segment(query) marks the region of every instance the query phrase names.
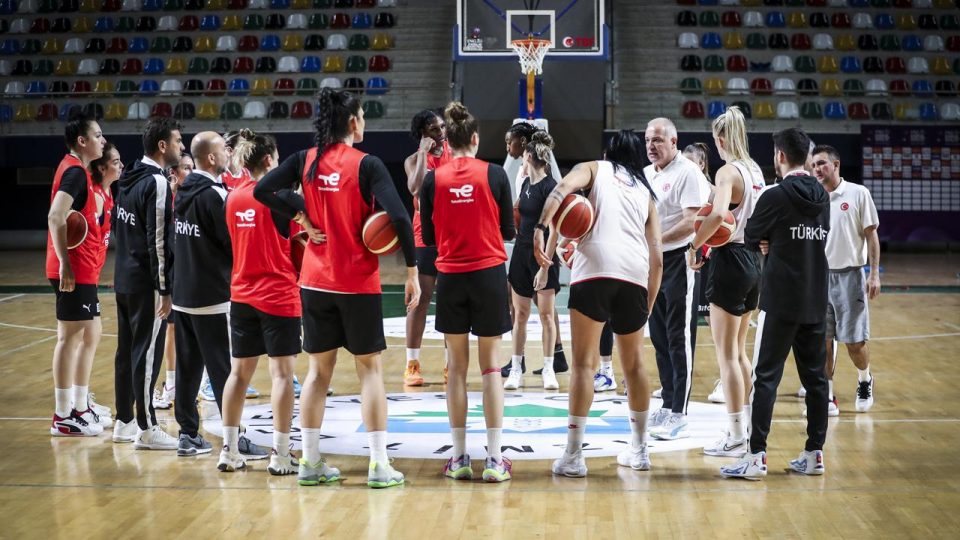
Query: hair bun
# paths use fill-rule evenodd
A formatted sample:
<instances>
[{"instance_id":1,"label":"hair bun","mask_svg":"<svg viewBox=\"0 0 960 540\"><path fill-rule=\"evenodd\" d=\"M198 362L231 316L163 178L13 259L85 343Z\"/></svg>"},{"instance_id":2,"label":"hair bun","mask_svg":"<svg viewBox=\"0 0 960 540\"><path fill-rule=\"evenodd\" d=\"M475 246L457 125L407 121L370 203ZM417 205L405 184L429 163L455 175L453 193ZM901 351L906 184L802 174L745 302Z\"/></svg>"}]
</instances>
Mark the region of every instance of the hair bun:
<instances>
[{"instance_id":1,"label":"hair bun","mask_svg":"<svg viewBox=\"0 0 960 540\"><path fill-rule=\"evenodd\" d=\"M445 108L445 115L449 117L453 122L460 123L468 119L470 113L464 105L457 101L453 101Z\"/></svg>"},{"instance_id":2,"label":"hair bun","mask_svg":"<svg viewBox=\"0 0 960 540\"><path fill-rule=\"evenodd\" d=\"M535 144L539 144L544 145L548 147L552 150L554 147L554 141L551 135L545 131L540 130L531 135L531 142Z\"/></svg>"}]
</instances>

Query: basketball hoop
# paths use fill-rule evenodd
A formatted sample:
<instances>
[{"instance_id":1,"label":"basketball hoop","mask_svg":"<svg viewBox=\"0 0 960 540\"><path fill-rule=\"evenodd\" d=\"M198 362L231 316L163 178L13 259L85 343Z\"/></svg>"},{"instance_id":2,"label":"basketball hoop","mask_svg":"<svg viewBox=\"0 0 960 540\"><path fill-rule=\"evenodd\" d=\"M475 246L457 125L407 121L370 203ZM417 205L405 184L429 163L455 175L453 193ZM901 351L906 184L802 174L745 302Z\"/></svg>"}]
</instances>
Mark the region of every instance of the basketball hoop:
<instances>
[{"instance_id":1,"label":"basketball hoop","mask_svg":"<svg viewBox=\"0 0 960 540\"><path fill-rule=\"evenodd\" d=\"M538 75L542 73L542 63L547 51L554 45L550 40L532 38L513 40L510 45L518 55L522 73Z\"/></svg>"}]
</instances>

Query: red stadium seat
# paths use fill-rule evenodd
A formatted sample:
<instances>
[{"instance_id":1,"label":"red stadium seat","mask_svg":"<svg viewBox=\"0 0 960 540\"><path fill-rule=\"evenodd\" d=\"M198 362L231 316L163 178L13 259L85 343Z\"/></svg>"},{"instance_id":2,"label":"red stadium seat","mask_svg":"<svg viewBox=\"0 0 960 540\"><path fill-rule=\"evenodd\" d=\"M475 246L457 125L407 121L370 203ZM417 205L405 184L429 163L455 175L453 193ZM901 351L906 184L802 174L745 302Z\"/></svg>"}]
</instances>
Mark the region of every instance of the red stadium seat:
<instances>
[{"instance_id":1,"label":"red stadium seat","mask_svg":"<svg viewBox=\"0 0 960 540\"><path fill-rule=\"evenodd\" d=\"M171 117L173 114L173 109L170 103L164 102L155 103L151 109L150 114L153 117Z\"/></svg>"},{"instance_id":2,"label":"red stadium seat","mask_svg":"<svg viewBox=\"0 0 960 540\"><path fill-rule=\"evenodd\" d=\"M705 116L704 108L702 103L698 101L689 101L683 104L682 113L685 118L697 119L706 117Z\"/></svg>"},{"instance_id":3,"label":"red stadium seat","mask_svg":"<svg viewBox=\"0 0 960 540\"><path fill-rule=\"evenodd\" d=\"M298 101L293 104L290 117L294 119L309 119L313 117L313 109L310 103L305 101Z\"/></svg>"},{"instance_id":4,"label":"red stadium seat","mask_svg":"<svg viewBox=\"0 0 960 540\"><path fill-rule=\"evenodd\" d=\"M274 85L274 94L280 96L286 96L293 95L295 87L294 79L288 78L281 78L277 79Z\"/></svg>"}]
</instances>

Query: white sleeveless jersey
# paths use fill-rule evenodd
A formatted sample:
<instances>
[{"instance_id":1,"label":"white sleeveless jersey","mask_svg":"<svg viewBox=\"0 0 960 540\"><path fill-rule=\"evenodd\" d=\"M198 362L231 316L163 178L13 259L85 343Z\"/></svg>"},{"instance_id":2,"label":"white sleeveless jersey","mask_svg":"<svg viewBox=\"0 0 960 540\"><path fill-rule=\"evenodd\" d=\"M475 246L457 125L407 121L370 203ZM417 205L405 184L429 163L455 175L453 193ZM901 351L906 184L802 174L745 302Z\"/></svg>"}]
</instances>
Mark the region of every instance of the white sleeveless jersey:
<instances>
[{"instance_id":1,"label":"white sleeveless jersey","mask_svg":"<svg viewBox=\"0 0 960 540\"><path fill-rule=\"evenodd\" d=\"M598 171L588 198L595 209L595 220L590 232L579 241L571 273L571 284L598 278L615 279L647 287L649 268L649 248L644 234L649 211L650 193L644 185L622 169L615 173L611 162L598 160Z\"/></svg>"},{"instance_id":2,"label":"white sleeveless jersey","mask_svg":"<svg viewBox=\"0 0 960 540\"><path fill-rule=\"evenodd\" d=\"M744 232L747 221L752 215L757 200L765 187L765 182L759 166L753 161L738 160L730 162L740 173L744 182L744 191L742 200L736 209L730 211L736 219L736 229L729 243L744 243Z\"/></svg>"}]
</instances>

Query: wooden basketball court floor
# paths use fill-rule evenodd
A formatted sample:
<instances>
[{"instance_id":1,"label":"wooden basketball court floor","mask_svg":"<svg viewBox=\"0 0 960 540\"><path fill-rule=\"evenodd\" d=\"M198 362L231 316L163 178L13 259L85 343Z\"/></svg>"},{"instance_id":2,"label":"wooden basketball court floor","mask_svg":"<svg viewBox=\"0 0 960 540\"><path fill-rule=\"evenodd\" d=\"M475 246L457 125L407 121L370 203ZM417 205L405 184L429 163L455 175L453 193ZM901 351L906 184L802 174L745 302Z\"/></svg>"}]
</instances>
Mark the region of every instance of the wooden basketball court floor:
<instances>
[{"instance_id":1,"label":"wooden basketball court floor","mask_svg":"<svg viewBox=\"0 0 960 540\"><path fill-rule=\"evenodd\" d=\"M502 484L448 481L442 477L440 459L397 459L394 465L408 476L404 487L375 491L365 487L366 457L328 455L348 478L340 485L300 489L293 477L269 477L262 461L248 471L229 475L216 472L216 453L198 458L177 458L173 452L137 452L129 445L112 444L108 437L69 439L49 437L48 426L53 404L51 358L55 335L54 298L42 278L42 252L0 252L0 475L0 538L263 538L320 537L351 538L517 538L764 537L802 538L882 537L960 538L960 286L956 255L883 255L885 292L871 305L873 371L876 378L876 404L868 414L853 413L856 370L842 355L835 381L842 414L831 419L825 454L827 473L822 477L789 476L783 469L804 444L804 428L796 374L789 360L779 395L769 447L769 477L758 483L720 479L717 468L728 460L704 457L698 450L653 454L653 470L643 473L616 467L615 458L590 459L587 479L556 478L549 472L549 460L515 461L513 481ZM103 404L112 405L115 305L112 294L101 291L105 334L98 352L91 387ZM708 328L700 327L692 400L704 402L718 373ZM387 392L402 392L403 340L392 337L383 358ZM422 353L428 392L442 392L442 348L432 346ZM339 395L360 390L349 358L343 354L333 383ZM651 347L644 356L653 387L658 386ZM253 384L262 391L270 389L263 362ZM158 413L169 433L177 433L171 411ZM479 374L475 365L470 377L471 390L479 390ZM301 354L297 372L305 373L306 357ZM396 282L397 271L386 271L386 280ZM539 353L530 353L532 365L539 366ZM561 375L561 393L568 387L567 375ZM247 403L268 403L265 396ZM501 356L510 357L506 341Z\"/></svg>"}]
</instances>

